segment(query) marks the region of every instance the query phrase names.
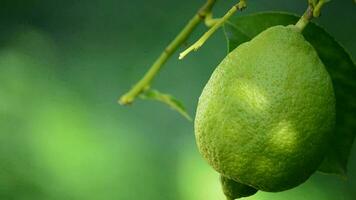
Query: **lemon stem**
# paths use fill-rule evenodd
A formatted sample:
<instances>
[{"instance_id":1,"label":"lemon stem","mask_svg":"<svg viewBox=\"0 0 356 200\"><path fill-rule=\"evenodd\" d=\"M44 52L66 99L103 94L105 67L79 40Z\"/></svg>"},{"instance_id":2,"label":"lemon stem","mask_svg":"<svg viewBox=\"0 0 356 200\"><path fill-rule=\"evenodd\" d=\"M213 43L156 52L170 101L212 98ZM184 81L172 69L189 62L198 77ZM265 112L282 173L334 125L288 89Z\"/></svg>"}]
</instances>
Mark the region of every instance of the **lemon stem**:
<instances>
[{"instance_id":1,"label":"lemon stem","mask_svg":"<svg viewBox=\"0 0 356 200\"><path fill-rule=\"evenodd\" d=\"M299 30L297 31L302 32L308 24L313 17L313 15L312 6L308 6L307 10L305 12L296 24L295 27Z\"/></svg>"},{"instance_id":2,"label":"lemon stem","mask_svg":"<svg viewBox=\"0 0 356 200\"><path fill-rule=\"evenodd\" d=\"M306 11L295 25L299 32L302 32L308 24L312 19L320 16L321 10L324 5L331 0L318 0L320 1L314 0L309 0L309 5Z\"/></svg>"},{"instance_id":3,"label":"lemon stem","mask_svg":"<svg viewBox=\"0 0 356 200\"><path fill-rule=\"evenodd\" d=\"M128 92L121 96L118 102L123 105L131 104L135 99L139 95L146 90L150 88L150 85L155 76L171 56L177 49L180 45L184 43L194 30L206 17L211 11L213 7L217 0L207 0L206 2L198 11L194 16L186 25L176 37L164 50L152 65L146 73L142 78L142 79L137 82Z\"/></svg>"},{"instance_id":4,"label":"lemon stem","mask_svg":"<svg viewBox=\"0 0 356 200\"><path fill-rule=\"evenodd\" d=\"M198 40L192 45L184 51L179 55L179 59L183 59L186 56L191 52L193 51L197 51L216 31L217 30L236 12L240 10L243 10L246 6L246 0L241 0L240 2L235 5L221 18L214 22L213 21L213 26ZM205 23L209 26L210 25L209 20L208 23Z\"/></svg>"}]
</instances>

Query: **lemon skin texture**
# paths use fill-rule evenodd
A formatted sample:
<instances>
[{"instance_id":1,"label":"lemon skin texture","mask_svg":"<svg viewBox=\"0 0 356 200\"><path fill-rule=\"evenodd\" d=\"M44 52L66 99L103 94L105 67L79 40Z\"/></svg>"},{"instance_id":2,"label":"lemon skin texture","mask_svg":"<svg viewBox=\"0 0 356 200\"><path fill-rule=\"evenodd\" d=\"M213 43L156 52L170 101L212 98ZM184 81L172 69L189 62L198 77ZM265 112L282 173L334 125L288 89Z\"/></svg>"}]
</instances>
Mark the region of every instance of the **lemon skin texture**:
<instances>
[{"instance_id":1,"label":"lemon skin texture","mask_svg":"<svg viewBox=\"0 0 356 200\"><path fill-rule=\"evenodd\" d=\"M314 49L295 28L295 26L277 26L269 28L250 41L239 46L228 55L215 70L205 87L199 99L195 121L195 133L197 145L201 154L214 169L225 177L260 190L274 192L290 189L304 182L317 170L323 159L331 139L335 120L335 98L331 80L322 62Z\"/></svg>"}]
</instances>

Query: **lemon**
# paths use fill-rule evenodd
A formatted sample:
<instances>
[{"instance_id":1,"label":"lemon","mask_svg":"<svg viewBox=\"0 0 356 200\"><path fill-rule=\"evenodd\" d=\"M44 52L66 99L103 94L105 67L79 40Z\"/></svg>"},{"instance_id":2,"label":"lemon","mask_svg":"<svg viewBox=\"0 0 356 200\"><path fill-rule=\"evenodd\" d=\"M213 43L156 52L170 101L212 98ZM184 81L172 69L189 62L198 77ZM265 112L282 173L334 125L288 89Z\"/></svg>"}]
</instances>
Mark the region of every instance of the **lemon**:
<instances>
[{"instance_id":1,"label":"lemon","mask_svg":"<svg viewBox=\"0 0 356 200\"><path fill-rule=\"evenodd\" d=\"M195 130L196 140L200 153L215 170L227 178L259 190L274 192L290 189L306 181L317 169L322 161L331 138L335 120L335 98L331 80L322 62L314 49L295 28L291 26L277 26L269 28L250 41L239 46L227 56L215 70L200 96L195 121Z\"/></svg>"},{"instance_id":2,"label":"lemon","mask_svg":"<svg viewBox=\"0 0 356 200\"><path fill-rule=\"evenodd\" d=\"M223 176L220 176L220 179L223 191L228 200L233 200L239 198L250 196L256 193L257 191L255 188L239 183L231 179L227 178Z\"/></svg>"}]
</instances>

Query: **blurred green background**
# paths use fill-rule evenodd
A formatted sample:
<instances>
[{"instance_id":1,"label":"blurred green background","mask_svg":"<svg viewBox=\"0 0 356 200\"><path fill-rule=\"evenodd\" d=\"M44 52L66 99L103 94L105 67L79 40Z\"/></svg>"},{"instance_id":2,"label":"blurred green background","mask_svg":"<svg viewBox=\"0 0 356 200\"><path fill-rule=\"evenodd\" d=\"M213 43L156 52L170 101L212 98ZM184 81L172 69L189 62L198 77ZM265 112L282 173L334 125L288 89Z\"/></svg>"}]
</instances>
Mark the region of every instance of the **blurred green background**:
<instances>
[{"instance_id":1,"label":"blurred green background","mask_svg":"<svg viewBox=\"0 0 356 200\"><path fill-rule=\"evenodd\" d=\"M0 200L107 200L116 199L129 200L133 199L172 200L224 200L217 175L200 156L195 146L193 124L160 103L148 101L138 101L131 107L122 107L117 104L117 98L138 80L156 57L204 1L181 0L177 1L157 0L144 1L140 0L0 0ZM227 52L222 30L210 39L202 49L179 62L177 53L158 76L154 84L157 89L173 94L184 102L190 113L194 114L198 96L212 71ZM356 149L354 145L349 165L349 176L346 180L333 176L316 174L300 187L281 193L260 193L247 199L256 200L278 199L301 200L356 200ZM356 57L356 6L352 0L335 0L325 7L322 18L316 20L348 50L352 57ZM306 6L306 1L258 0L250 2L245 14L266 10L281 10L301 14ZM222 15L235 1L219 1L215 10L217 16ZM201 26L186 44L192 43L206 28Z\"/></svg>"}]
</instances>

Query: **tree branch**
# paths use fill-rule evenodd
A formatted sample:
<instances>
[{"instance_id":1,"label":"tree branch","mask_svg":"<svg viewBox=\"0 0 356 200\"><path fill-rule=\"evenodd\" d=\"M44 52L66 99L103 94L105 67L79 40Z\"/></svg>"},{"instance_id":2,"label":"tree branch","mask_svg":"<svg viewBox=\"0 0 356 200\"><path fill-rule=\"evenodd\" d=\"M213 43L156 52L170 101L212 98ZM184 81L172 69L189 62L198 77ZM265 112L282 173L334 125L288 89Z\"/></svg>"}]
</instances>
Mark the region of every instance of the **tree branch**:
<instances>
[{"instance_id":1,"label":"tree branch","mask_svg":"<svg viewBox=\"0 0 356 200\"><path fill-rule=\"evenodd\" d=\"M151 83L155 76L160 70L162 67L181 44L185 42L190 35L200 22L204 20L211 11L213 7L217 0L207 0L205 4L201 7L195 15L187 24L171 43L170 43L156 60L140 81L139 81L133 86L131 90L126 93L119 99L119 104L124 105L131 104L137 96L149 88Z\"/></svg>"},{"instance_id":2,"label":"tree branch","mask_svg":"<svg viewBox=\"0 0 356 200\"><path fill-rule=\"evenodd\" d=\"M197 41L195 43L180 54L179 59L182 59L192 51L197 51L210 37L212 35L236 12L245 8L246 6L246 0L240 0L240 2L233 6L222 18L218 19L208 31Z\"/></svg>"}]
</instances>

